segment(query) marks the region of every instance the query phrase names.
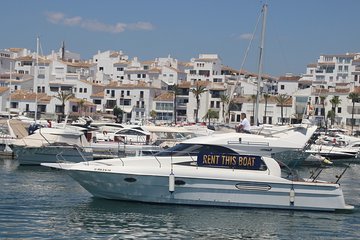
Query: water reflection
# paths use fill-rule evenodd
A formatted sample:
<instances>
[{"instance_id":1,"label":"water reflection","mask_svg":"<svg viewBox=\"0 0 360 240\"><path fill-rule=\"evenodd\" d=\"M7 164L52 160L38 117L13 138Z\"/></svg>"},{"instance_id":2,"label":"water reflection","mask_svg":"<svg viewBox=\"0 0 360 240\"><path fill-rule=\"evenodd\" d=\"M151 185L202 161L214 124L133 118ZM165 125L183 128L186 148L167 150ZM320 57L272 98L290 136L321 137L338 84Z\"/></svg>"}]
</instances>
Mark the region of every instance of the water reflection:
<instances>
[{"instance_id":1,"label":"water reflection","mask_svg":"<svg viewBox=\"0 0 360 240\"><path fill-rule=\"evenodd\" d=\"M262 209L202 207L139 203L133 202L116 201L94 198L63 171L54 170L42 167L25 167L15 165L16 161L9 162L0 161L0 181L2 185L0 189L0 238L31 239L37 238L46 239L128 239L238 239L242 238L255 239L336 239L360 239L360 233L356 230L360 225L359 211L360 187L358 183L360 175L360 165L352 165L341 181L347 202L356 206L356 210L352 214L271 210ZM325 168L321 175L321 179L328 178L334 181L334 176L340 173L343 168ZM305 176L309 176L309 168L304 168L299 170Z\"/></svg>"}]
</instances>

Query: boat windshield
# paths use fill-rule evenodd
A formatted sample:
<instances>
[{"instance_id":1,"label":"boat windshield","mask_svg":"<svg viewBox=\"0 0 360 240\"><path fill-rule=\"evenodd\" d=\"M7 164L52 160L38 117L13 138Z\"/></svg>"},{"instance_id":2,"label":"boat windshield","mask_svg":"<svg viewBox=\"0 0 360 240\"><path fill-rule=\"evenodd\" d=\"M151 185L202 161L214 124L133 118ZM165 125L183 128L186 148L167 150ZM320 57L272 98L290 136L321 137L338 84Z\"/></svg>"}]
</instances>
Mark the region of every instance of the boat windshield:
<instances>
[{"instance_id":1,"label":"boat windshield","mask_svg":"<svg viewBox=\"0 0 360 240\"><path fill-rule=\"evenodd\" d=\"M158 156L193 156L198 155L199 152L213 153L232 154L237 154L236 152L226 147L222 146L215 145L197 144L191 144L182 143L175 145L175 146L160 152L155 155Z\"/></svg>"}]
</instances>

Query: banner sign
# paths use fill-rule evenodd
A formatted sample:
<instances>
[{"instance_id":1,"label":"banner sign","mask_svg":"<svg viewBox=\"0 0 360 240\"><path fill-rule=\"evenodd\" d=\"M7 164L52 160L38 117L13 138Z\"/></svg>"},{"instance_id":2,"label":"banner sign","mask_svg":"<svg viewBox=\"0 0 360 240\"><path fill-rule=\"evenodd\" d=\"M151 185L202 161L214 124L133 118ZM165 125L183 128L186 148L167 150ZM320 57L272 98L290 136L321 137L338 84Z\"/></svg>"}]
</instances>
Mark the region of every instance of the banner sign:
<instances>
[{"instance_id":1,"label":"banner sign","mask_svg":"<svg viewBox=\"0 0 360 240\"><path fill-rule=\"evenodd\" d=\"M198 166L221 167L225 167L238 169L261 170L264 163L261 158L261 156L247 155L228 154L216 153L199 153L197 157L197 162Z\"/></svg>"}]
</instances>

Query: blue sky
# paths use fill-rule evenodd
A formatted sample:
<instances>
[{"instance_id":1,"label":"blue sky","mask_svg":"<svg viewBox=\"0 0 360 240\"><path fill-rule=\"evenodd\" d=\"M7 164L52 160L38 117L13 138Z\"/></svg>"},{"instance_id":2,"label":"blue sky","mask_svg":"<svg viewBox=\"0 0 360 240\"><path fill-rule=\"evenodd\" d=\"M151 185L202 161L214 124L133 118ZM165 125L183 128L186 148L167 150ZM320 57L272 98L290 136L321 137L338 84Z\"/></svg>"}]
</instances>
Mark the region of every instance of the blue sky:
<instances>
[{"instance_id":1,"label":"blue sky","mask_svg":"<svg viewBox=\"0 0 360 240\"><path fill-rule=\"evenodd\" d=\"M300 74L305 72L307 64L316 62L320 54L340 54L348 52L359 52L360 34L358 27L358 12L360 8L360 0L271 0L266 1L252 0L183 0L179 1L165 0L62 0L43 1L37 0L28 1L12 0L1 1L0 30L1 28L0 49L20 47L36 50L36 36L40 36L41 45L44 54L48 54L53 50L58 50L64 40L68 50L79 53L83 59L89 58L99 50L121 50L131 58L137 57L141 60L149 60L170 55L182 61L188 61L202 53L218 53L224 64L239 70L249 43L249 37L253 32L263 4L268 3L268 12L266 29L263 72L277 77L286 73ZM259 49L260 31L259 27L244 66L247 71L257 72Z\"/></svg>"}]
</instances>

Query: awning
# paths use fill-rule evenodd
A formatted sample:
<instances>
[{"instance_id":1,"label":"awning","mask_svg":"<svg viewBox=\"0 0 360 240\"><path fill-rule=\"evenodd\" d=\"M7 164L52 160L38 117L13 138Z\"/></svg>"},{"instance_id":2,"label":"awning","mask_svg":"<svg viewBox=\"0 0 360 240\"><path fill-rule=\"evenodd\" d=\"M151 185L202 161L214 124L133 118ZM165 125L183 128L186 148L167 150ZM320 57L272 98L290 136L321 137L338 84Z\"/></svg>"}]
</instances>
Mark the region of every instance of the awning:
<instances>
[{"instance_id":1,"label":"awning","mask_svg":"<svg viewBox=\"0 0 360 240\"><path fill-rule=\"evenodd\" d=\"M131 113L133 108L133 106L123 106L121 107L120 108L120 109L127 113Z\"/></svg>"}]
</instances>

